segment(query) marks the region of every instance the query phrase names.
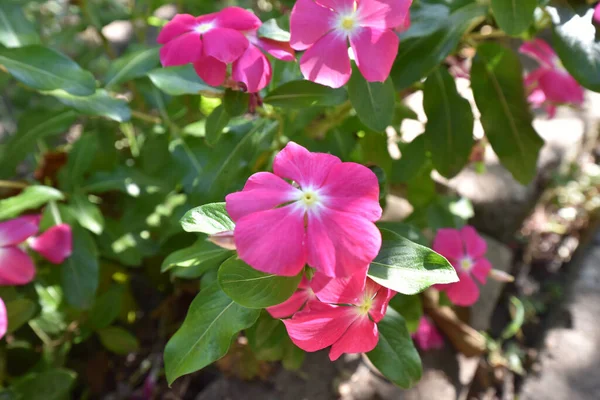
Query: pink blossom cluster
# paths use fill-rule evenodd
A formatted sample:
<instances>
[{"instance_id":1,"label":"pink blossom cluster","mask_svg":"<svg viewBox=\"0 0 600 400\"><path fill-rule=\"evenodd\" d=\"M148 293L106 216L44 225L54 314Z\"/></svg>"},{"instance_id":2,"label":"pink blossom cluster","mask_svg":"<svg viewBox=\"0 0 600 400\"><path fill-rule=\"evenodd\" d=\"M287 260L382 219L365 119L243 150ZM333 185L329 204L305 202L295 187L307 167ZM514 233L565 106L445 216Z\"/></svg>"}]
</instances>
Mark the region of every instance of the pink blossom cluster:
<instances>
[{"instance_id":1,"label":"pink blossom cluster","mask_svg":"<svg viewBox=\"0 0 600 400\"><path fill-rule=\"evenodd\" d=\"M0 223L0 286L17 286L27 284L33 280L36 272L34 262L23 248L25 244L53 264L60 264L72 254L72 235L70 226L66 224L61 224L51 227L39 236L34 236L38 233L41 216L37 215L27 215ZM5 335L8 323L6 309L4 303L0 298L0 338Z\"/></svg>"}]
</instances>

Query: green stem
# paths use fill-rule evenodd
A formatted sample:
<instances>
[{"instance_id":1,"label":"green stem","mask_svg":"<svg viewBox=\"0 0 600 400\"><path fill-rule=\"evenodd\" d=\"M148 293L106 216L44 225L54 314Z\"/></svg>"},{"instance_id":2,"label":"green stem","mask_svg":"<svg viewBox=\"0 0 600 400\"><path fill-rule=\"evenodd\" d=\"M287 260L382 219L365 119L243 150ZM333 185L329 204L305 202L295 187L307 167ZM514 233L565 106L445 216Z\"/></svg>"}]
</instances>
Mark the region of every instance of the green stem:
<instances>
[{"instance_id":1,"label":"green stem","mask_svg":"<svg viewBox=\"0 0 600 400\"><path fill-rule=\"evenodd\" d=\"M23 189L28 187L28 184L25 183L8 181L0 180L0 188L2 188Z\"/></svg>"},{"instance_id":2,"label":"green stem","mask_svg":"<svg viewBox=\"0 0 600 400\"><path fill-rule=\"evenodd\" d=\"M135 134L135 130L132 123L121 123L121 130L124 134L128 140L132 155L136 158L139 156L140 152L139 145Z\"/></svg>"},{"instance_id":3,"label":"green stem","mask_svg":"<svg viewBox=\"0 0 600 400\"><path fill-rule=\"evenodd\" d=\"M50 210L55 223L55 225L59 225L63 222L61 217L60 212L57 206L57 203L53 200L48 203L48 206Z\"/></svg>"}]
</instances>

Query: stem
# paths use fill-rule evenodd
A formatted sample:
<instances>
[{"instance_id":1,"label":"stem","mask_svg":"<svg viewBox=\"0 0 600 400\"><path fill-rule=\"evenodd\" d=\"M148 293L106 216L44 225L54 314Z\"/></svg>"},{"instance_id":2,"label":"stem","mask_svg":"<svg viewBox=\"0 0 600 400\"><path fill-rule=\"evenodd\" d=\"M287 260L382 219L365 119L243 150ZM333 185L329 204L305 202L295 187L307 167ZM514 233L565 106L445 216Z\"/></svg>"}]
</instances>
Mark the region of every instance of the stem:
<instances>
[{"instance_id":1,"label":"stem","mask_svg":"<svg viewBox=\"0 0 600 400\"><path fill-rule=\"evenodd\" d=\"M56 226L62 224L62 219L56 203L54 200L53 200L48 203L48 207L49 207L53 218Z\"/></svg>"},{"instance_id":2,"label":"stem","mask_svg":"<svg viewBox=\"0 0 600 400\"><path fill-rule=\"evenodd\" d=\"M508 36L506 33L500 30L494 30L488 34L476 33L470 33L465 37L468 39L479 40L483 40L493 38L503 38Z\"/></svg>"},{"instance_id":3,"label":"stem","mask_svg":"<svg viewBox=\"0 0 600 400\"><path fill-rule=\"evenodd\" d=\"M135 133L135 130L132 123L121 123L121 130L124 134L128 140L132 155L137 158L139 156L140 152L139 146L137 140Z\"/></svg>"},{"instance_id":4,"label":"stem","mask_svg":"<svg viewBox=\"0 0 600 400\"><path fill-rule=\"evenodd\" d=\"M0 188L5 188L20 189L24 189L28 187L28 183L15 182L0 180Z\"/></svg>"},{"instance_id":5,"label":"stem","mask_svg":"<svg viewBox=\"0 0 600 400\"><path fill-rule=\"evenodd\" d=\"M43 343L49 346L52 346L52 340L38 325L36 321L29 321L29 325L34 332L40 339Z\"/></svg>"},{"instance_id":6,"label":"stem","mask_svg":"<svg viewBox=\"0 0 600 400\"><path fill-rule=\"evenodd\" d=\"M148 122L155 124L161 124L162 122L161 118L150 115L139 111L133 110L131 112L132 117L136 118L143 121Z\"/></svg>"}]
</instances>

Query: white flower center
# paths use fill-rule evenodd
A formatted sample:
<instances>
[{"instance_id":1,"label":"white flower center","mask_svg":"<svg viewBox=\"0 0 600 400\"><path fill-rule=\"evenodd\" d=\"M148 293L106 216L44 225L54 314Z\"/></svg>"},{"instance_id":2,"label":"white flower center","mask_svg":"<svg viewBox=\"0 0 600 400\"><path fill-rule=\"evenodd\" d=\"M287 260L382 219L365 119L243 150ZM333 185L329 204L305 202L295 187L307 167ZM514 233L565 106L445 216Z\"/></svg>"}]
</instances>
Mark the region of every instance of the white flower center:
<instances>
[{"instance_id":1,"label":"white flower center","mask_svg":"<svg viewBox=\"0 0 600 400\"><path fill-rule=\"evenodd\" d=\"M463 270L469 272L473 265L473 262L469 257L465 257L459 261L460 266Z\"/></svg>"},{"instance_id":2,"label":"white flower center","mask_svg":"<svg viewBox=\"0 0 600 400\"><path fill-rule=\"evenodd\" d=\"M205 22L207 23L202 23L198 25L194 28L194 31L200 34L203 34L209 31L214 28L214 24L211 22Z\"/></svg>"},{"instance_id":3,"label":"white flower center","mask_svg":"<svg viewBox=\"0 0 600 400\"><path fill-rule=\"evenodd\" d=\"M360 27L360 22L357 10L355 5L354 9L339 13L335 26L338 30L349 35L356 31L356 29Z\"/></svg>"},{"instance_id":4,"label":"white flower center","mask_svg":"<svg viewBox=\"0 0 600 400\"><path fill-rule=\"evenodd\" d=\"M317 191L315 190L307 189L309 190L303 190L299 200L305 206L307 210L308 209L312 208L318 205L320 201L320 197Z\"/></svg>"}]
</instances>

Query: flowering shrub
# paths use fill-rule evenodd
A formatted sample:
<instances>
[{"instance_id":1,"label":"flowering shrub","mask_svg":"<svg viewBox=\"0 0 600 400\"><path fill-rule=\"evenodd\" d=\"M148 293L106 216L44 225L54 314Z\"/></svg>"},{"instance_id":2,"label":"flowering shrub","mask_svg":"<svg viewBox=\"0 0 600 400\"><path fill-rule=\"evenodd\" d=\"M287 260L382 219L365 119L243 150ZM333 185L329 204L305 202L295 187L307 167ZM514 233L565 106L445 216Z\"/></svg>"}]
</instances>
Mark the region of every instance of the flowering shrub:
<instances>
[{"instance_id":1,"label":"flowering shrub","mask_svg":"<svg viewBox=\"0 0 600 400\"><path fill-rule=\"evenodd\" d=\"M599 6L593 1L473 0L313 0L177 2L177 12L164 1L0 1L0 356L2 396L9 398L101 398L111 391L133 398L159 398L170 384L187 386L185 375L194 373L239 350L246 352L244 377L254 377L260 361L280 362L287 368L299 368L305 353L329 348L330 359L361 352L390 381L407 388L421 378L421 361L410 334L422 350L443 346L443 340L423 312L419 293L440 291L456 306L475 304L488 277L507 280L486 258L486 243L468 221L474 215L468 200L438 190L440 177L450 179L478 160L477 152L489 145L517 183L532 182L543 141L533 127L530 106L553 116L557 106L582 107L586 90L600 91ZM404 195L414 211L403 222L382 221L389 193ZM403 100L421 93L425 120ZM408 132L409 120L420 120L422 131ZM474 138L475 115L486 136ZM114 32L125 25L132 35L119 39ZM512 50L508 38L522 40L520 53ZM525 72L520 60L537 61Z\"/></svg>"}]
</instances>

